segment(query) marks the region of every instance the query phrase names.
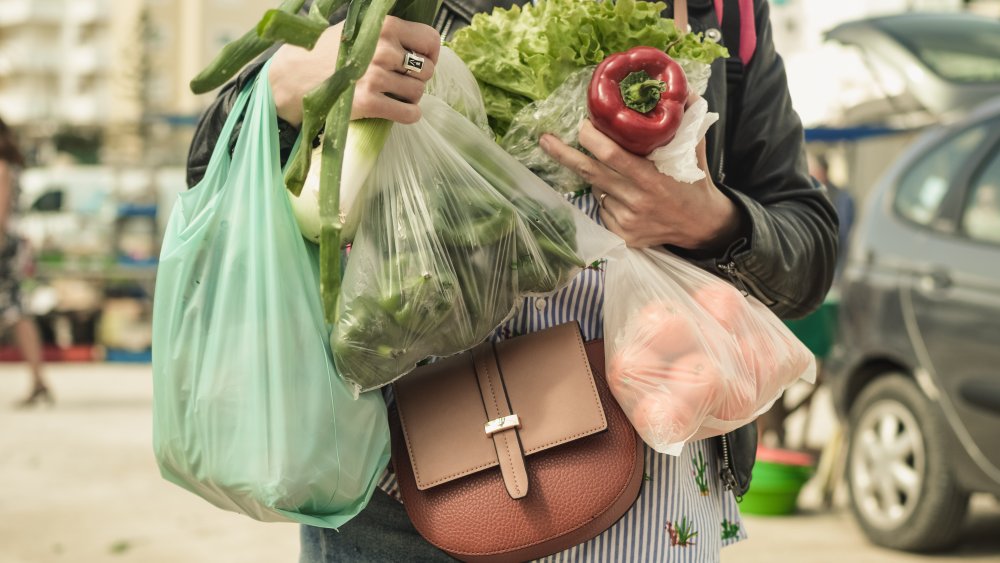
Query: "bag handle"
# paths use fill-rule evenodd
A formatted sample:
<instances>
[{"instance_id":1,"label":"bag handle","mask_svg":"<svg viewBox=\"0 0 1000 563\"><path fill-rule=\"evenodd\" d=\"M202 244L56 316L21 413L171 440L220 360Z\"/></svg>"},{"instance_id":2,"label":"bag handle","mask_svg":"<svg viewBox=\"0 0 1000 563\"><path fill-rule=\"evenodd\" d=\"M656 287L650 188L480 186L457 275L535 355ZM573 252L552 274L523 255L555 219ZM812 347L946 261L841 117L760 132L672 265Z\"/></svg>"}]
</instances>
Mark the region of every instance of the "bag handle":
<instances>
[{"instance_id":1,"label":"bag handle","mask_svg":"<svg viewBox=\"0 0 1000 563\"><path fill-rule=\"evenodd\" d=\"M687 1L685 0L675 0L674 7L674 19L675 25L683 35L689 31L689 23Z\"/></svg>"},{"instance_id":2,"label":"bag handle","mask_svg":"<svg viewBox=\"0 0 1000 563\"><path fill-rule=\"evenodd\" d=\"M229 142L236 127L242 121L257 79L250 81L240 92L224 124L222 131L218 137L207 167L205 171L216 170L223 163L223 159L229 160ZM207 172L200 183L190 189L195 190L207 181ZM266 66L260 71L263 75L266 71Z\"/></svg>"}]
</instances>

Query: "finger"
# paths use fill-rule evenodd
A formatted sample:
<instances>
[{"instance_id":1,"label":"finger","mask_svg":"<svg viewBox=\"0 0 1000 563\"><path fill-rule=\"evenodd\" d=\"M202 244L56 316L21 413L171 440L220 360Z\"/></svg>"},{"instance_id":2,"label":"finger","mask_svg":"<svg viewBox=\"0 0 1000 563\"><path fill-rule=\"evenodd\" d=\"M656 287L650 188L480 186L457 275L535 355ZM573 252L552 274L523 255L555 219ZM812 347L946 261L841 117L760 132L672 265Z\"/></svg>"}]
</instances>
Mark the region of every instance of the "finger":
<instances>
[{"instance_id":1,"label":"finger","mask_svg":"<svg viewBox=\"0 0 1000 563\"><path fill-rule=\"evenodd\" d=\"M579 137L581 145L589 151L603 164L620 175L633 181L641 187L649 185L650 181L649 174L655 170L655 166L647 159L631 153L620 146L614 141L601 132L587 118L580 127Z\"/></svg>"},{"instance_id":2,"label":"finger","mask_svg":"<svg viewBox=\"0 0 1000 563\"><path fill-rule=\"evenodd\" d=\"M688 94L685 105L685 110L698 101L701 97L695 91L691 90Z\"/></svg>"},{"instance_id":3,"label":"finger","mask_svg":"<svg viewBox=\"0 0 1000 563\"><path fill-rule=\"evenodd\" d=\"M699 168L703 170L709 177L711 176L708 165L707 156L706 139L703 137L697 146L696 149L698 164Z\"/></svg>"},{"instance_id":4,"label":"finger","mask_svg":"<svg viewBox=\"0 0 1000 563\"><path fill-rule=\"evenodd\" d=\"M610 231L618 236L625 241L627 246L632 246L633 238L626 232L612 212L606 209L601 209L599 213L602 224Z\"/></svg>"},{"instance_id":5,"label":"finger","mask_svg":"<svg viewBox=\"0 0 1000 563\"><path fill-rule=\"evenodd\" d=\"M384 94L404 102L413 103L418 103L422 97L426 86L422 80L412 76L378 68L365 76L366 86L370 91Z\"/></svg>"},{"instance_id":6,"label":"finger","mask_svg":"<svg viewBox=\"0 0 1000 563\"><path fill-rule=\"evenodd\" d=\"M402 50L401 49L398 60L397 70L403 74L405 74L426 83L432 78L436 68L435 64L430 58L425 58L424 62L420 71L418 72L407 72L402 63L407 52Z\"/></svg>"},{"instance_id":7,"label":"finger","mask_svg":"<svg viewBox=\"0 0 1000 563\"><path fill-rule=\"evenodd\" d=\"M416 123L421 117L420 108L416 104L394 99L381 90L372 90L371 83L359 84L351 119L370 118L382 118L405 124Z\"/></svg>"},{"instance_id":8,"label":"finger","mask_svg":"<svg viewBox=\"0 0 1000 563\"><path fill-rule=\"evenodd\" d=\"M403 63L407 50L406 50L394 42L388 40L380 42L372 59L372 66L376 66L398 74L405 74L419 80L426 82L433 76L436 66L434 62L426 57L424 63L422 70L418 73L407 73Z\"/></svg>"},{"instance_id":9,"label":"finger","mask_svg":"<svg viewBox=\"0 0 1000 563\"><path fill-rule=\"evenodd\" d=\"M570 147L554 136L546 133L541 137L539 142L542 149L557 162L569 169L587 183L604 187L609 182L612 172L603 164Z\"/></svg>"},{"instance_id":10,"label":"finger","mask_svg":"<svg viewBox=\"0 0 1000 563\"><path fill-rule=\"evenodd\" d=\"M383 37L394 39L402 49L415 52L426 57L433 62L437 61L440 50L441 36L434 28L425 24L407 21L391 16L386 18L382 32Z\"/></svg>"},{"instance_id":11,"label":"finger","mask_svg":"<svg viewBox=\"0 0 1000 563\"><path fill-rule=\"evenodd\" d=\"M408 103L393 99L387 96L382 97L381 109L378 116L402 124L413 124L420 120L421 116L420 108L415 104Z\"/></svg>"}]
</instances>

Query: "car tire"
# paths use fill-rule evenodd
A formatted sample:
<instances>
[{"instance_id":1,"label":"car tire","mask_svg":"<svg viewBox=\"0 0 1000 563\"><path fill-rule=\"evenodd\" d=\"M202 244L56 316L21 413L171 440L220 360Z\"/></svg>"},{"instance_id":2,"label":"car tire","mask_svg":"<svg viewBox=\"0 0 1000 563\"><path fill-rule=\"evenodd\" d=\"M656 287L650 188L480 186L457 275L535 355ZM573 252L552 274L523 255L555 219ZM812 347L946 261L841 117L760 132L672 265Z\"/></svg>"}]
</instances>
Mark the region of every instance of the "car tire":
<instances>
[{"instance_id":1,"label":"car tire","mask_svg":"<svg viewBox=\"0 0 1000 563\"><path fill-rule=\"evenodd\" d=\"M958 486L950 470L947 443L949 432L942 416L912 379L900 374L889 374L875 380L864 388L851 408L849 417L850 431L847 472L852 511L864 532L873 543L890 548L911 551L930 551L946 549L955 544L968 507L969 495Z\"/></svg>"}]
</instances>

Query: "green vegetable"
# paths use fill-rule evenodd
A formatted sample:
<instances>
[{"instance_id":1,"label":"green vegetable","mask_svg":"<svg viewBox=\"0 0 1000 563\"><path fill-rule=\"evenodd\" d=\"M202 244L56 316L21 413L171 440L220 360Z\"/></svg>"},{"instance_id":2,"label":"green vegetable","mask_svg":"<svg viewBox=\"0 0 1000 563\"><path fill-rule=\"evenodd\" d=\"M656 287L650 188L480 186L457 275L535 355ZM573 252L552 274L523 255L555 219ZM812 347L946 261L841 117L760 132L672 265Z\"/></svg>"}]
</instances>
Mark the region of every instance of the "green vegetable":
<instances>
[{"instance_id":1,"label":"green vegetable","mask_svg":"<svg viewBox=\"0 0 1000 563\"><path fill-rule=\"evenodd\" d=\"M429 335L446 333L445 325L458 316L454 305L463 298L458 279L452 276L448 268L422 269L416 249L401 249L393 255L379 258L378 273L373 277L371 287L361 294L342 301L335 332L331 340L336 364L339 371L363 389L376 388L388 382L385 378L400 375L428 355L428 347L413 345ZM442 347L432 342L432 348L438 349Z\"/></svg>"},{"instance_id":2,"label":"green vegetable","mask_svg":"<svg viewBox=\"0 0 1000 563\"><path fill-rule=\"evenodd\" d=\"M207 67L203 70L191 81L190 86L193 93L198 94L206 93L222 85L244 66L263 53L274 44L275 40L262 38L258 34L257 26L246 33L241 38L226 45ZM284 0L277 10L290 14L298 13L306 0Z\"/></svg>"},{"instance_id":3,"label":"green vegetable","mask_svg":"<svg viewBox=\"0 0 1000 563\"><path fill-rule=\"evenodd\" d=\"M344 237L348 240L352 239L357 229L360 216L362 189L368 176L374 168L380 152L391 129L391 123L381 119L369 118L349 121L344 152L340 188L340 215ZM321 223L319 201L321 185L321 166L311 166L298 196L288 191L293 212L303 235L306 239L318 244L320 240ZM317 147L313 152L313 158L316 162L321 158L323 147Z\"/></svg>"},{"instance_id":4,"label":"green vegetable","mask_svg":"<svg viewBox=\"0 0 1000 563\"><path fill-rule=\"evenodd\" d=\"M725 49L713 42L703 42L699 34L680 34L671 20L659 16L666 5L660 2L628 0L594 2L575 0L539 0L535 5L515 6L508 10L498 9L491 14L476 14L470 26L458 31L449 45L468 65L481 84L491 125L498 135L503 135L516 113L528 103L547 98L570 74L584 67L598 64L608 55L644 45L664 49L672 58L685 58L708 63L720 56L727 56ZM497 49L496 45L508 45L513 48Z\"/></svg>"},{"instance_id":5,"label":"green vegetable","mask_svg":"<svg viewBox=\"0 0 1000 563\"><path fill-rule=\"evenodd\" d=\"M324 126L320 173L320 205L321 289L326 319L332 322L335 318L341 278L340 256L342 226L340 221L339 190L355 85L370 65L385 16L390 14L412 21L430 23L442 0L350 0L334 75L307 95L303 103L303 122L299 136L309 141L315 138ZM319 24L324 24L336 9L349 0L317 0L306 19L295 15L304 4L304 0L285 0L277 10L289 15L268 12L256 29L225 47L208 68L192 81L191 88L196 93L202 93L222 84L246 64L279 40L308 47L315 44ZM299 195L310 167L312 151L298 150L286 172L286 186L295 196Z\"/></svg>"}]
</instances>

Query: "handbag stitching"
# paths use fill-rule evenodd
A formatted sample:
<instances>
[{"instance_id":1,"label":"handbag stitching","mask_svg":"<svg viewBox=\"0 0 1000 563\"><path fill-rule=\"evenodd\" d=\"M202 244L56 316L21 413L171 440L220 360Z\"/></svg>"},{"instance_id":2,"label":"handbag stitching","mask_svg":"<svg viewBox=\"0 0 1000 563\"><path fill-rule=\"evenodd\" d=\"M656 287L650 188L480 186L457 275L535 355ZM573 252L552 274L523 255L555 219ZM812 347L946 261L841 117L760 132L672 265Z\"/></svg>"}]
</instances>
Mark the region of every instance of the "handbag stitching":
<instances>
[{"instance_id":1,"label":"handbag stitching","mask_svg":"<svg viewBox=\"0 0 1000 563\"><path fill-rule=\"evenodd\" d=\"M527 549L546 542L557 539L573 532L589 524L589 521L581 523L572 529L557 533L531 543L519 546L513 549L509 549L497 550L489 552L481 552L463 551L450 548L425 538L428 542L442 550L451 553L460 555L487 556L508 553L512 551ZM631 479L625 481L620 489L613 499L607 505L603 507L600 513L602 515L606 512L621 499L631 483ZM637 436L634 431L631 434L635 445L638 441ZM601 404L601 416L606 418L603 404ZM402 411L398 411L401 423L403 422ZM640 463L644 470L645 464L645 456ZM589 357L586 364L590 366ZM406 434L404 425L404 439ZM414 473L416 477L416 470L414 466ZM594 389L596 394L596 383ZM462 476L469 474L465 472ZM410 449L408 442L407 449ZM490 468L494 464L489 464ZM642 485L640 482L640 491Z\"/></svg>"},{"instance_id":2,"label":"handbag stitching","mask_svg":"<svg viewBox=\"0 0 1000 563\"><path fill-rule=\"evenodd\" d=\"M491 462L448 475L428 483L420 490L424 490L452 480L495 467L499 467L500 463L499 459L495 462ZM605 429L607 425L607 418L593 379L593 371L581 337L577 335L575 339L582 358L585 364L591 372L592 377L589 381L596 402L600 407L599 411ZM416 457L412 448L407 429L406 418L403 413L403 409L396 406L404 436L404 440L417 483L421 482ZM566 443L592 434L602 429L600 425L567 438L555 441L526 451L526 455L537 453L547 448ZM398 396L397 406L400 402Z\"/></svg>"},{"instance_id":3,"label":"handbag stitching","mask_svg":"<svg viewBox=\"0 0 1000 563\"><path fill-rule=\"evenodd\" d=\"M512 462L510 452L511 448L509 442L507 433L505 432L500 436L504 443L504 453L506 454L507 462L514 487L515 494L520 495L521 493L520 483L518 482L516 468ZM488 386L495 413L501 413L497 402L496 394L490 374L488 363L484 357L479 362L482 370L485 374L486 382ZM490 349L495 359L495 350ZM503 376L498 373L499 378Z\"/></svg>"},{"instance_id":4,"label":"handbag stitching","mask_svg":"<svg viewBox=\"0 0 1000 563\"><path fill-rule=\"evenodd\" d=\"M443 547L431 541L438 548L448 552L463 555L486 556L507 553L516 550L526 549L558 538L569 534L589 524L590 520L581 523L574 528L557 533L529 544L520 545L513 549L505 549L488 552L482 552L460 551ZM611 506L615 505L628 489L632 479L628 479L623 484L621 488L612 500L605 506L601 510L598 516L603 514L609 510ZM645 467L645 455L641 463L644 471ZM636 435L633 430L632 436L635 442ZM640 495L642 485L640 483Z\"/></svg>"},{"instance_id":5,"label":"handbag stitching","mask_svg":"<svg viewBox=\"0 0 1000 563\"><path fill-rule=\"evenodd\" d=\"M430 542L438 548L451 553L463 555L486 556L507 553L512 551L526 549L567 535L589 524L590 520L581 523L574 528L560 532L538 540L529 544L520 545L512 549L505 549L488 552L481 552L461 551L441 546L434 542ZM613 499L605 506L601 510L598 516L603 514L609 510L611 506L615 505L628 489L632 479L627 479ZM637 441L635 432L633 430L632 434L634 443ZM645 456L641 462L644 471L645 465ZM642 485L640 483L640 495ZM604 410L602 405L602 415Z\"/></svg>"}]
</instances>

